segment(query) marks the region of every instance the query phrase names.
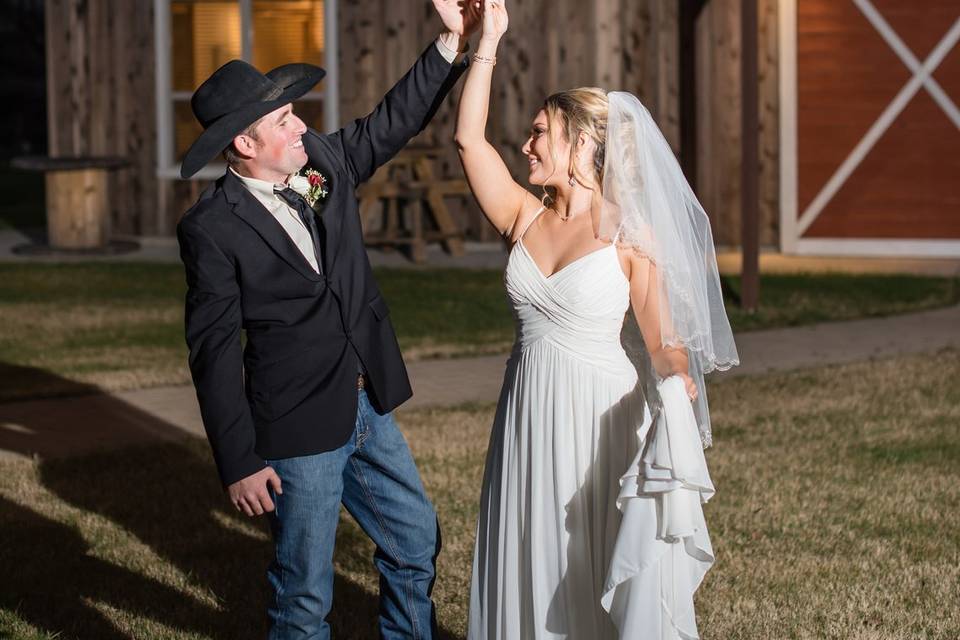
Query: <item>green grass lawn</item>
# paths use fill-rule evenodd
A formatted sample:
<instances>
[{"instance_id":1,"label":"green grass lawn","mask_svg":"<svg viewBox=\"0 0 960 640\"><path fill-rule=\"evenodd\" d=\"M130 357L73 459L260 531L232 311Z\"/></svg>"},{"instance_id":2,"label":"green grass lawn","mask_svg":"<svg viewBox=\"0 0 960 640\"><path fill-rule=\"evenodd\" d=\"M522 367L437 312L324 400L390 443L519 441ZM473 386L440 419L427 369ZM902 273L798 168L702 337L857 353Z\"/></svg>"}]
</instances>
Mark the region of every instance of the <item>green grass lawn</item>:
<instances>
[{"instance_id":1,"label":"green grass lawn","mask_svg":"<svg viewBox=\"0 0 960 640\"><path fill-rule=\"evenodd\" d=\"M78 383L114 390L189 382L182 324L183 274L180 265L83 263L79 264L0 264L0 400L72 393ZM379 269L377 276L391 309L391 317L407 358L456 356L507 351L514 334L499 271ZM957 303L960 292L956 279L903 276L802 275L798 276L765 276L762 282L762 308L751 316L730 305L729 314L735 330L780 327L925 309ZM29 375L24 366L55 375ZM739 283L732 278L729 286L735 295Z\"/></svg>"},{"instance_id":2,"label":"green grass lawn","mask_svg":"<svg viewBox=\"0 0 960 640\"><path fill-rule=\"evenodd\" d=\"M697 595L698 624L706 640L831 639L896 639L955 640L960 636L960 391L960 352L952 350L936 354L725 381L710 386L716 445L706 453L717 494L705 508L717 560ZM206 444L194 440L63 460L0 462L0 637L29 640L43 638L230 639L263 637L269 541L263 521L240 517L223 497ZM444 543L435 595L444 638L462 638L465 632L470 565L482 469L493 410L491 406L400 412L399 416L442 522ZM332 618L336 638L375 638L377 580L371 561L372 546L346 514L338 531L336 599Z\"/></svg>"}]
</instances>

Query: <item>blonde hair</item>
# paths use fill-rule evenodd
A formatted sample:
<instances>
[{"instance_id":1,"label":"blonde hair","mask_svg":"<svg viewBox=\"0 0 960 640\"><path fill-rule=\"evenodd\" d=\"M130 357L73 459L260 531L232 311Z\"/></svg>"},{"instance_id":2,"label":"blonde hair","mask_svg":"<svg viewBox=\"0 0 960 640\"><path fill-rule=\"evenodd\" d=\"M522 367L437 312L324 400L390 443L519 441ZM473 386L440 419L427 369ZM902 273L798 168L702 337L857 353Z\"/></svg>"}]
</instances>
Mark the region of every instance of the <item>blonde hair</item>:
<instances>
[{"instance_id":1,"label":"blonde hair","mask_svg":"<svg viewBox=\"0 0 960 640\"><path fill-rule=\"evenodd\" d=\"M595 87L582 87L555 93L547 97L543 106L550 128L556 123L560 126L559 134L571 144L569 160L568 176L574 178L588 188L593 188L595 198L599 198L603 182L603 171L605 155L605 142L609 104L606 90ZM577 143L580 133L584 133L595 145L591 176L582 175L575 162ZM553 155L553 136L548 141ZM555 193L548 192L547 195L554 201Z\"/></svg>"}]
</instances>

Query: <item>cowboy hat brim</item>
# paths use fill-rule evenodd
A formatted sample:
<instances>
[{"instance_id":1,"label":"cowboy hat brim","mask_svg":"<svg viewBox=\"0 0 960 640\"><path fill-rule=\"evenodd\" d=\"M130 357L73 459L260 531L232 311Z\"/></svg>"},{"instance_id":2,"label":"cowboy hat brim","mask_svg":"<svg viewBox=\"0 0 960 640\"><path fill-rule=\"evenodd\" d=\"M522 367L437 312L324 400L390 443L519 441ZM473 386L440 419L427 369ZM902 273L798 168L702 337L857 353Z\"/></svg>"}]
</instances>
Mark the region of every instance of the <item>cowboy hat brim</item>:
<instances>
[{"instance_id":1,"label":"cowboy hat brim","mask_svg":"<svg viewBox=\"0 0 960 640\"><path fill-rule=\"evenodd\" d=\"M322 68L304 63L296 63L281 66L266 73L266 77L283 87L282 93L274 99L249 103L221 117L207 127L188 149L181 164L180 175L185 179L193 176L224 150L239 133L265 115L301 97L309 91L326 75Z\"/></svg>"}]
</instances>

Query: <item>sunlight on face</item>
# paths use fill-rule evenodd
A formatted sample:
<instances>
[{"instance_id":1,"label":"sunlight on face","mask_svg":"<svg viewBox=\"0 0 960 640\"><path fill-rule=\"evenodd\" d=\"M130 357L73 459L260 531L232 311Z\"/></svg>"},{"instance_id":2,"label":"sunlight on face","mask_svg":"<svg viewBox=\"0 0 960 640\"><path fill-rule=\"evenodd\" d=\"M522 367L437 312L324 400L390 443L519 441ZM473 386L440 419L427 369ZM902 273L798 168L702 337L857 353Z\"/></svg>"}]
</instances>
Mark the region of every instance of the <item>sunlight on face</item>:
<instances>
[{"instance_id":1,"label":"sunlight on face","mask_svg":"<svg viewBox=\"0 0 960 640\"><path fill-rule=\"evenodd\" d=\"M289 175L297 172L308 162L301 138L307 128L303 121L293 113L292 105L288 104L266 115L256 129L260 140L256 153L250 162L251 168L255 168L262 178L276 182L281 182Z\"/></svg>"},{"instance_id":2,"label":"sunlight on face","mask_svg":"<svg viewBox=\"0 0 960 640\"><path fill-rule=\"evenodd\" d=\"M557 125L552 127L545 110L541 109L536 115L531 126L530 134L522 148L522 152L527 158L529 165L528 179L531 185L554 186L566 181L570 144L558 133L560 129Z\"/></svg>"}]
</instances>

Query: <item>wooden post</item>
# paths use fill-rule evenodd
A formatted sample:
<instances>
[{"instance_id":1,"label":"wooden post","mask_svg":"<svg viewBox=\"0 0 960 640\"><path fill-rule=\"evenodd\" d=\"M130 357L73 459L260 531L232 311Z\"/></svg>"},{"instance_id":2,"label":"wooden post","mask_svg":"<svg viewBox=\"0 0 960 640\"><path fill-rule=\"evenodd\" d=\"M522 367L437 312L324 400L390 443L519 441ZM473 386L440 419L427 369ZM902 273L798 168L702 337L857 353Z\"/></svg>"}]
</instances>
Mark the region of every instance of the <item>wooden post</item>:
<instances>
[{"instance_id":1,"label":"wooden post","mask_svg":"<svg viewBox=\"0 0 960 640\"><path fill-rule=\"evenodd\" d=\"M53 249L92 249L105 247L108 239L109 223L107 213L109 206L107 184L107 170L102 168L47 172L46 179L48 242Z\"/></svg>"},{"instance_id":2,"label":"wooden post","mask_svg":"<svg viewBox=\"0 0 960 640\"><path fill-rule=\"evenodd\" d=\"M758 93L759 86L758 69L758 0L741 0L742 48L742 157L741 190L742 213L741 220L741 246L742 256L741 279L741 306L748 311L756 311L759 298L759 116Z\"/></svg>"},{"instance_id":3,"label":"wooden post","mask_svg":"<svg viewBox=\"0 0 960 640\"><path fill-rule=\"evenodd\" d=\"M696 193L696 147L695 62L695 16L692 0L681 0L679 7L679 92L680 114L680 163L691 187Z\"/></svg>"},{"instance_id":4,"label":"wooden post","mask_svg":"<svg viewBox=\"0 0 960 640\"><path fill-rule=\"evenodd\" d=\"M697 170L697 130L696 79L696 19L707 4L707 0L681 0L679 4L678 26L679 36L679 92L680 132L680 160L681 166L692 189L696 192Z\"/></svg>"}]
</instances>

